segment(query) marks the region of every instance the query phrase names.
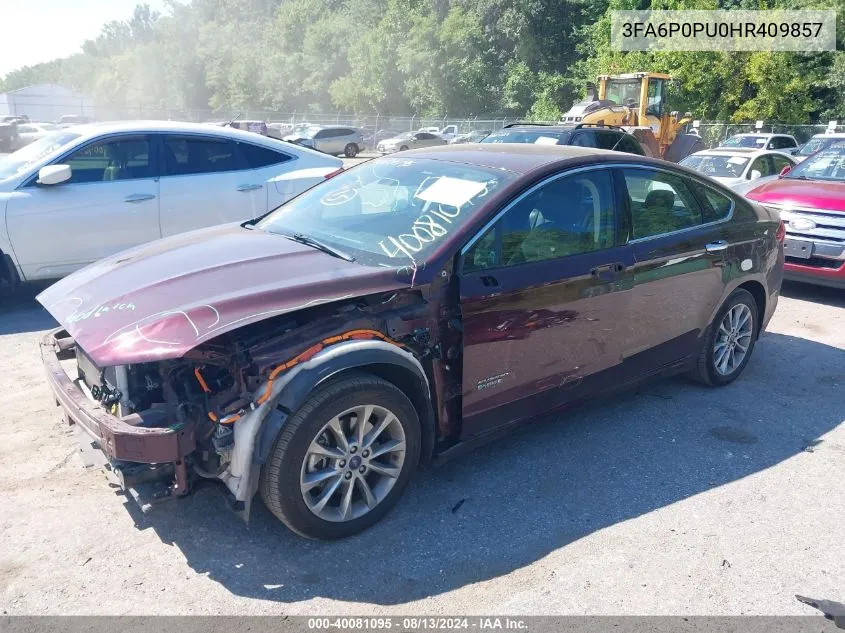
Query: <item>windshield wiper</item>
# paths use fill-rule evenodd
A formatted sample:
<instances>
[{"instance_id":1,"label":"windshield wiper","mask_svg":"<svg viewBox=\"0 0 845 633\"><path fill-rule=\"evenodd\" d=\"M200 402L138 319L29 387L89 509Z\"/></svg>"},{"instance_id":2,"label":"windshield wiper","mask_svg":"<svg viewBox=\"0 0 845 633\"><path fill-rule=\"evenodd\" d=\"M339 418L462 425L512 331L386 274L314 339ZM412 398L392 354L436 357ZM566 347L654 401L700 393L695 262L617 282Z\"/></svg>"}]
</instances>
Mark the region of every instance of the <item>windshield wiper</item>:
<instances>
[{"instance_id":1,"label":"windshield wiper","mask_svg":"<svg viewBox=\"0 0 845 633\"><path fill-rule=\"evenodd\" d=\"M301 233L295 233L292 235L280 234L287 238L302 244L315 248L335 257L342 259L349 262L354 262L355 258L347 253L312 237Z\"/></svg>"}]
</instances>

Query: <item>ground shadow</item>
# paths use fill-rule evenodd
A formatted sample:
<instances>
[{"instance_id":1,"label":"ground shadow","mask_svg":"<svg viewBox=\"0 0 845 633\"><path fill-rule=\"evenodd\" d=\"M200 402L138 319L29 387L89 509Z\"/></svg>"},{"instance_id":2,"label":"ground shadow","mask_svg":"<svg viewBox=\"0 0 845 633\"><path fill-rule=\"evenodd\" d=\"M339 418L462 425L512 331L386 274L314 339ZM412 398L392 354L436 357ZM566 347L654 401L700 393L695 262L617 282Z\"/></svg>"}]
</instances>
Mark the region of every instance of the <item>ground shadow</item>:
<instances>
[{"instance_id":1,"label":"ground shadow","mask_svg":"<svg viewBox=\"0 0 845 633\"><path fill-rule=\"evenodd\" d=\"M194 496L141 514L134 504L126 503L139 529L153 529L163 541L178 546L194 571L207 574L235 595L286 602L299 601L318 596L347 601L395 604L416 600L505 574L527 565L588 534L759 472L818 444L820 436L838 425L845 416L845 404L836 392L845 382L845 350L794 337L767 333L742 378L725 389L706 389L676 378L527 427L445 466L420 472L396 509L384 521L362 535L340 542L309 542L290 533L257 500L249 528L224 509L224 494L219 486L202 487Z\"/></svg>"},{"instance_id":2,"label":"ground shadow","mask_svg":"<svg viewBox=\"0 0 845 633\"><path fill-rule=\"evenodd\" d=\"M782 285L781 294L787 297L810 302L823 304L834 307L845 307L845 290L815 285L794 281L785 280Z\"/></svg>"},{"instance_id":3,"label":"ground shadow","mask_svg":"<svg viewBox=\"0 0 845 633\"><path fill-rule=\"evenodd\" d=\"M44 283L38 284L24 284L13 293L7 296L0 296L0 335L5 335L39 331L57 327L57 323L43 308L35 299L36 295L46 288L50 284Z\"/></svg>"}]
</instances>

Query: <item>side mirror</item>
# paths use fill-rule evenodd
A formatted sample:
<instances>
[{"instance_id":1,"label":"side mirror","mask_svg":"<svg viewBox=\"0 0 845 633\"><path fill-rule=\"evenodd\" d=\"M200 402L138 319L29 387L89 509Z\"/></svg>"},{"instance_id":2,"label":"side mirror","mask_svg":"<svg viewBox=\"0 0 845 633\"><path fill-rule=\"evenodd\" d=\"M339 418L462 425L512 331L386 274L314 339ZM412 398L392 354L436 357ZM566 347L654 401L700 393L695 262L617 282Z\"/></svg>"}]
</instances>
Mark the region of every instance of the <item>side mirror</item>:
<instances>
[{"instance_id":1,"label":"side mirror","mask_svg":"<svg viewBox=\"0 0 845 633\"><path fill-rule=\"evenodd\" d=\"M758 170L752 170L749 176L749 180L754 180L759 179L762 175L762 173Z\"/></svg>"},{"instance_id":2,"label":"side mirror","mask_svg":"<svg viewBox=\"0 0 845 633\"><path fill-rule=\"evenodd\" d=\"M51 165L43 167L39 170L37 184L42 185L56 185L70 180L72 173L71 165L60 164L58 165Z\"/></svg>"},{"instance_id":3,"label":"side mirror","mask_svg":"<svg viewBox=\"0 0 845 633\"><path fill-rule=\"evenodd\" d=\"M779 176L784 176L790 172L793 166L787 165L780 171Z\"/></svg>"}]
</instances>

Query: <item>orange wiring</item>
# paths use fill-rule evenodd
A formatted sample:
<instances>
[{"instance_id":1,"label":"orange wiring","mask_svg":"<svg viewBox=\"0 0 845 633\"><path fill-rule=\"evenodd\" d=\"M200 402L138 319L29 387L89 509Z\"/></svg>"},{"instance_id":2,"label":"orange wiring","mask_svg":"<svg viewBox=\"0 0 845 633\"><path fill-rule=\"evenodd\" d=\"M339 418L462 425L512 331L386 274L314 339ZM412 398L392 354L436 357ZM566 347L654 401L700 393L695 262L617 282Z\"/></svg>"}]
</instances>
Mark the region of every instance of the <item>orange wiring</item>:
<instances>
[{"instance_id":1,"label":"orange wiring","mask_svg":"<svg viewBox=\"0 0 845 633\"><path fill-rule=\"evenodd\" d=\"M261 405L270 397L273 382L280 373L302 362L309 360L326 347L336 343L348 340L366 340L379 339L397 346L404 348L404 345L386 336L379 331L360 329L327 338L320 342L313 345L286 362L274 368L268 377L267 386L264 393L256 401L256 405ZM231 414L219 419L215 413L208 411L208 418L221 424L232 424L241 418L241 414ZM203 391L207 393L212 393L202 376L198 366L194 373Z\"/></svg>"},{"instance_id":2,"label":"orange wiring","mask_svg":"<svg viewBox=\"0 0 845 633\"><path fill-rule=\"evenodd\" d=\"M347 340L364 340L379 339L391 343L400 347L405 347L401 344L391 339L380 332L373 330L365 330L354 330L328 338L310 347L298 355L284 363L278 366L270 373L265 391L256 401L258 405L263 404L270 396L273 382L280 373L302 362L309 360L324 348L335 343Z\"/></svg>"},{"instance_id":3,"label":"orange wiring","mask_svg":"<svg viewBox=\"0 0 845 633\"><path fill-rule=\"evenodd\" d=\"M209 388L202 375L199 367L195 367L194 373L202 389L206 393L211 393L211 389Z\"/></svg>"}]
</instances>

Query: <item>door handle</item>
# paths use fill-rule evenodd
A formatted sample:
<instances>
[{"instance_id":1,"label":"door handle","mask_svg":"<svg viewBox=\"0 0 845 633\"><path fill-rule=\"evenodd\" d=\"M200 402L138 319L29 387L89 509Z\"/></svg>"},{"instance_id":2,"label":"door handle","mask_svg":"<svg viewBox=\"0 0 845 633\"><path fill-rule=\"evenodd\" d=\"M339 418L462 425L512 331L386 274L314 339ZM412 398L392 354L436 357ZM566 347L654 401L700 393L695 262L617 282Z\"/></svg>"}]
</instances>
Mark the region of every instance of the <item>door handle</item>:
<instances>
[{"instance_id":1,"label":"door handle","mask_svg":"<svg viewBox=\"0 0 845 633\"><path fill-rule=\"evenodd\" d=\"M237 191L244 192L256 190L261 188L264 186L261 184L244 184L237 187Z\"/></svg>"},{"instance_id":2,"label":"door handle","mask_svg":"<svg viewBox=\"0 0 845 633\"><path fill-rule=\"evenodd\" d=\"M498 281L495 277L489 275L485 275L480 277L482 284L487 287L497 287L500 285Z\"/></svg>"},{"instance_id":3,"label":"door handle","mask_svg":"<svg viewBox=\"0 0 845 633\"><path fill-rule=\"evenodd\" d=\"M135 203L155 199L157 195L151 194L145 194L138 193L134 194L131 194L125 197L123 201L130 203Z\"/></svg>"},{"instance_id":4,"label":"door handle","mask_svg":"<svg viewBox=\"0 0 845 633\"><path fill-rule=\"evenodd\" d=\"M718 253L724 251L729 247L729 243L724 240L720 240L706 244L705 249L707 253Z\"/></svg>"},{"instance_id":5,"label":"door handle","mask_svg":"<svg viewBox=\"0 0 845 633\"><path fill-rule=\"evenodd\" d=\"M597 266L591 269L591 275L596 278L601 278L604 276L608 276L618 274L624 272L625 268L624 264L620 262L615 262Z\"/></svg>"}]
</instances>

